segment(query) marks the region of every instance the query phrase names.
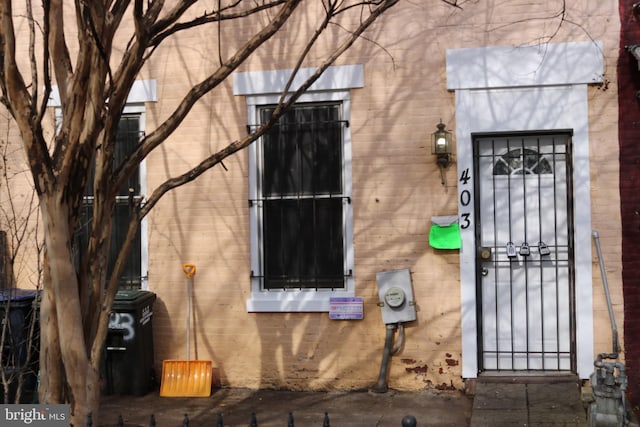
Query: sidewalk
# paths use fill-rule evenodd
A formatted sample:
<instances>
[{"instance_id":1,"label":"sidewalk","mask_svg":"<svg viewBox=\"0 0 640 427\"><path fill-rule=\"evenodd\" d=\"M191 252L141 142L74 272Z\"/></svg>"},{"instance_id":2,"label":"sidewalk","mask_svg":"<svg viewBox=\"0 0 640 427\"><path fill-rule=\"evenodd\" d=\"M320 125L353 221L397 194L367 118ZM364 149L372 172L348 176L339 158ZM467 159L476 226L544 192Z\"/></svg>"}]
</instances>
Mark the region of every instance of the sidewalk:
<instances>
[{"instance_id":1,"label":"sidewalk","mask_svg":"<svg viewBox=\"0 0 640 427\"><path fill-rule=\"evenodd\" d=\"M184 427L186 413L189 427L218 427L218 416L222 416L225 427L250 426L254 413L257 427L283 426L309 427L413 427L410 423L403 424L403 418L409 415L414 416L419 427L435 426L486 427L521 426L564 426L587 427L586 404L582 401L579 381L570 377L522 378L504 378L477 379L473 397L456 391L436 391L402 392L395 391L379 394L363 391L341 392L307 392L237 389L216 389L208 398L160 397L158 391L153 391L144 396L103 396L100 419L93 422L95 426L118 426L118 416L122 417L123 427L149 427L152 413L158 427ZM639 427L637 420L633 419L629 427ZM289 413L292 413L294 423L290 423ZM325 425L325 412L329 422Z\"/></svg>"},{"instance_id":2,"label":"sidewalk","mask_svg":"<svg viewBox=\"0 0 640 427\"><path fill-rule=\"evenodd\" d=\"M416 418L418 426L468 426L471 418L472 398L459 392L400 392L392 391L382 394L366 392L302 392L236 389L216 389L209 398L172 398L159 397L157 390L141 397L129 396L105 396L102 401L99 426L117 426L118 415L122 416L125 427L149 426L150 414L154 415L158 427L181 427L186 413L189 421L189 427L215 427L218 414L222 414L225 426L250 426L251 414L255 413L258 427L284 427L288 425L289 412L292 412L295 427L322 427L326 411L331 427L400 427L405 416L412 415Z\"/></svg>"}]
</instances>

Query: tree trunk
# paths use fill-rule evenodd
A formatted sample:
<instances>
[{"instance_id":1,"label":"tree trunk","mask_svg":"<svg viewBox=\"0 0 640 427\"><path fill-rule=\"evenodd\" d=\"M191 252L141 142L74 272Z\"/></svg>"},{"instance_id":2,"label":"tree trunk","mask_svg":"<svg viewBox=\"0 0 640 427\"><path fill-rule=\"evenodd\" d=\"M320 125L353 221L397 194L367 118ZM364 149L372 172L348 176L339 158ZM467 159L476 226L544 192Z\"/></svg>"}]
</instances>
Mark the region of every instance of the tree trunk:
<instances>
[{"instance_id":1,"label":"tree trunk","mask_svg":"<svg viewBox=\"0 0 640 427\"><path fill-rule=\"evenodd\" d=\"M46 249L44 254L43 277L43 288L40 312L40 371L47 374L41 375L38 390L39 402L64 402L64 373L60 351L60 346L57 327L56 311L48 264L48 257Z\"/></svg>"},{"instance_id":2,"label":"tree trunk","mask_svg":"<svg viewBox=\"0 0 640 427\"><path fill-rule=\"evenodd\" d=\"M88 356L87 345L84 338L83 323L78 288L78 280L71 249L72 237L69 225L69 206L63 201L57 192L41 194L40 200L45 234L45 244L47 252L47 264L44 288L45 292L42 311L44 330L42 348L42 358L49 373L55 372L61 363L63 371L71 374L66 376L66 396L61 395L62 375L46 379L45 389L41 393L46 395L44 401L51 403L57 402L64 403L66 397L71 405L71 415L70 424L74 426L84 426L90 413L96 417L99 404L100 391L99 372L94 369Z\"/></svg>"}]
</instances>

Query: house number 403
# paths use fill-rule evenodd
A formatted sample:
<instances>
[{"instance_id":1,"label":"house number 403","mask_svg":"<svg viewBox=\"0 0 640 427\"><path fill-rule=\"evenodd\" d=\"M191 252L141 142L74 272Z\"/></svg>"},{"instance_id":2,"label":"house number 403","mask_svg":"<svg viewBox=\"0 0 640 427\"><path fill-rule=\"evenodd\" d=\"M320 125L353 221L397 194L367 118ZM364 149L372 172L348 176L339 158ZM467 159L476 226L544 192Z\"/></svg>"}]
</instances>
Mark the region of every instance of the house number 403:
<instances>
[{"instance_id":1,"label":"house number 403","mask_svg":"<svg viewBox=\"0 0 640 427\"><path fill-rule=\"evenodd\" d=\"M469 228L471 224L470 215L468 211L471 200L471 191L466 187L469 187L469 183L471 179L469 172L469 168L467 168L461 172L459 180L461 184L460 200L461 210L461 214L460 228L465 229Z\"/></svg>"}]
</instances>

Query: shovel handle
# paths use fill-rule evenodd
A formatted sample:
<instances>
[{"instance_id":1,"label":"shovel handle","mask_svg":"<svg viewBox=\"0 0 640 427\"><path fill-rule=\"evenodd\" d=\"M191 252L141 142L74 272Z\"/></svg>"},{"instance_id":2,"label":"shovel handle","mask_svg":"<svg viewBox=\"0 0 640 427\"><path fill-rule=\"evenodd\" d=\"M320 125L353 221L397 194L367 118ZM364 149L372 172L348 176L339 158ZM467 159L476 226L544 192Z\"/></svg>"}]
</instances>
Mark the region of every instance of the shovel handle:
<instances>
[{"instance_id":1,"label":"shovel handle","mask_svg":"<svg viewBox=\"0 0 640 427\"><path fill-rule=\"evenodd\" d=\"M188 279L192 279L196 272L196 265L194 264L186 263L184 264L183 265L183 271L186 275Z\"/></svg>"}]
</instances>

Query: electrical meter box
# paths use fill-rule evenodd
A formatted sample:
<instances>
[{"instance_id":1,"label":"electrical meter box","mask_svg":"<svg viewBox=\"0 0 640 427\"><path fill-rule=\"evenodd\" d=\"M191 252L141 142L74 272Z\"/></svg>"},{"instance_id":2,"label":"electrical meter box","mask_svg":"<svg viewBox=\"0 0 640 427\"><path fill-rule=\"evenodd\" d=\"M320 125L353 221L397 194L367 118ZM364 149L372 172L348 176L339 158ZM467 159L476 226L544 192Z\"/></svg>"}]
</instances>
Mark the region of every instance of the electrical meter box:
<instances>
[{"instance_id":1,"label":"electrical meter box","mask_svg":"<svg viewBox=\"0 0 640 427\"><path fill-rule=\"evenodd\" d=\"M408 269L402 269L376 273L376 277L379 291L380 305L382 312L382 319L385 324L408 322L416 320L416 311L414 298L412 288L410 272Z\"/></svg>"}]
</instances>

